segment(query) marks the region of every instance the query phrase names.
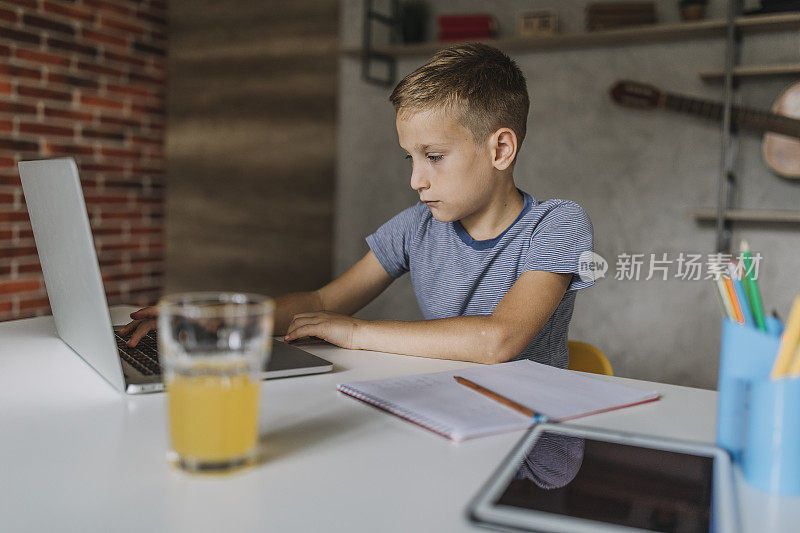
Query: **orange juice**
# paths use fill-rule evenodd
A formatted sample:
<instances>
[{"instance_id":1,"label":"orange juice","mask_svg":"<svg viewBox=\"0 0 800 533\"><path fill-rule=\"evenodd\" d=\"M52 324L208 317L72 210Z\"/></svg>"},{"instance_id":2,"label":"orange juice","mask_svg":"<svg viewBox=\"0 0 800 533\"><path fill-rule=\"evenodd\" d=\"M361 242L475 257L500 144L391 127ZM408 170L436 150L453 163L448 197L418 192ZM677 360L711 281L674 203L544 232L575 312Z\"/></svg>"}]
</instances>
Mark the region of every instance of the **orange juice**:
<instances>
[{"instance_id":1,"label":"orange juice","mask_svg":"<svg viewBox=\"0 0 800 533\"><path fill-rule=\"evenodd\" d=\"M258 429L258 401L259 383L247 372L230 375L225 373L216 374L210 373L190 375L173 374L167 381L170 428L173 449L181 459L199 463L220 464L244 459L255 449Z\"/></svg>"}]
</instances>

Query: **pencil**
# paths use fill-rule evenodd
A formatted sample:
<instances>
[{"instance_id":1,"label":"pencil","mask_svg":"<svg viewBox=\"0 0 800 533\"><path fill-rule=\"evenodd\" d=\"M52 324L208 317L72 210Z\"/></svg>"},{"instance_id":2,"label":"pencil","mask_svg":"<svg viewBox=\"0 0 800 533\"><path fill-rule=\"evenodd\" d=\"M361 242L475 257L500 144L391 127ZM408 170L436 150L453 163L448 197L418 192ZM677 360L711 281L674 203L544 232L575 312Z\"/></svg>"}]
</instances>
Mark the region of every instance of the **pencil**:
<instances>
[{"instance_id":1,"label":"pencil","mask_svg":"<svg viewBox=\"0 0 800 533\"><path fill-rule=\"evenodd\" d=\"M748 242L745 240L741 240L740 250L745 269L744 272L743 281L752 312L757 328L766 332L766 325L762 301L760 291L757 280L752 270L753 261Z\"/></svg>"},{"instance_id":2,"label":"pencil","mask_svg":"<svg viewBox=\"0 0 800 533\"><path fill-rule=\"evenodd\" d=\"M729 265L729 270L735 292L743 317L743 321L745 325L757 328L746 293L746 290L743 284L741 270L732 261Z\"/></svg>"},{"instance_id":3,"label":"pencil","mask_svg":"<svg viewBox=\"0 0 800 533\"><path fill-rule=\"evenodd\" d=\"M791 367L793 367L793 361L800 337L800 294L794 300L786 325L782 338L778 354L771 373L773 379L785 376Z\"/></svg>"},{"instance_id":4,"label":"pencil","mask_svg":"<svg viewBox=\"0 0 800 533\"><path fill-rule=\"evenodd\" d=\"M744 324L744 320L742 312L738 302L732 280L728 277L724 277L723 280L734 314L736 322L740 324Z\"/></svg>"},{"instance_id":5,"label":"pencil","mask_svg":"<svg viewBox=\"0 0 800 533\"><path fill-rule=\"evenodd\" d=\"M470 388L490 398L515 410L528 417L533 418L535 422L546 422L546 417L545 416L535 412L522 405L517 403L512 400L483 387L471 381L459 376L454 376L454 379L460 384Z\"/></svg>"},{"instance_id":6,"label":"pencil","mask_svg":"<svg viewBox=\"0 0 800 533\"><path fill-rule=\"evenodd\" d=\"M714 280L716 288L716 293L721 304L725 315L732 321L736 320L732 305L731 305L723 279L719 277Z\"/></svg>"}]
</instances>

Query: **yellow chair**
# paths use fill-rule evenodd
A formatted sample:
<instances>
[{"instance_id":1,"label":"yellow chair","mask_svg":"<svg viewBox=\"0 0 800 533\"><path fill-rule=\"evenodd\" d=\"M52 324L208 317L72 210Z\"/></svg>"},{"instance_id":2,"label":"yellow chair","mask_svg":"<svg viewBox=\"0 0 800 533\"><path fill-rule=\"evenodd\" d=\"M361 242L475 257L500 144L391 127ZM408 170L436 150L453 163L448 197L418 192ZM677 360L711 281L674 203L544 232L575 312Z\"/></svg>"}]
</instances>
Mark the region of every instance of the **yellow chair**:
<instances>
[{"instance_id":1,"label":"yellow chair","mask_svg":"<svg viewBox=\"0 0 800 533\"><path fill-rule=\"evenodd\" d=\"M568 341L569 361L568 369L579 371L613 376L613 372L612 367L608 359L602 351L596 347L588 343L576 341Z\"/></svg>"}]
</instances>

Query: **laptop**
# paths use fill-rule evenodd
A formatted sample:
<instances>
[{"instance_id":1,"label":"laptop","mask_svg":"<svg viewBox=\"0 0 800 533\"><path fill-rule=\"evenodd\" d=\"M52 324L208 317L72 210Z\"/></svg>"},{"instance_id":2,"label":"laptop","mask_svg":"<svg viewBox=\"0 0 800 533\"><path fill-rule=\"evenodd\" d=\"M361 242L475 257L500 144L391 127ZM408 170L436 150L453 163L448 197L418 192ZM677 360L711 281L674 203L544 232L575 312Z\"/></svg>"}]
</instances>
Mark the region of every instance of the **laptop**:
<instances>
[{"instance_id":1,"label":"laptop","mask_svg":"<svg viewBox=\"0 0 800 533\"><path fill-rule=\"evenodd\" d=\"M127 347L112 325L76 164L72 158L19 162L19 171L46 287L59 337L99 374L118 390L133 394L164 391L156 349L156 338L153 332L133 349ZM261 374L263 379L323 373L333 369L331 362L275 339L269 361Z\"/></svg>"}]
</instances>

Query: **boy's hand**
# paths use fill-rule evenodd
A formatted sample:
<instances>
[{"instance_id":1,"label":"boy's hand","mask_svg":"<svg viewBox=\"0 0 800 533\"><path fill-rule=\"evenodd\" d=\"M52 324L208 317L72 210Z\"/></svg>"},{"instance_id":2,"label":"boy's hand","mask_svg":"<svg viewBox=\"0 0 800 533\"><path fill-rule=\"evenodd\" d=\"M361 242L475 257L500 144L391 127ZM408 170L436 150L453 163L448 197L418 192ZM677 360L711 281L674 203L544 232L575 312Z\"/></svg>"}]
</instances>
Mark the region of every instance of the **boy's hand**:
<instances>
[{"instance_id":1,"label":"boy's hand","mask_svg":"<svg viewBox=\"0 0 800 533\"><path fill-rule=\"evenodd\" d=\"M346 349L359 349L356 343L356 332L366 321L348 316L334 313L321 311L317 312L301 313L294 316L286 334L284 340L288 342L305 337L316 337Z\"/></svg>"},{"instance_id":2,"label":"boy's hand","mask_svg":"<svg viewBox=\"0 0 800 533\"><path fill-rule=\"evenodd\" d=\"M156 329L157 322L156 321L158 310L156 306L152 306L138 310L130 314L132 321L118 331L119 335L124 337L133 330L130 338L126 344L130 347L135 347L141 339L150 331Z\"/></svg>"}]
</instances>

